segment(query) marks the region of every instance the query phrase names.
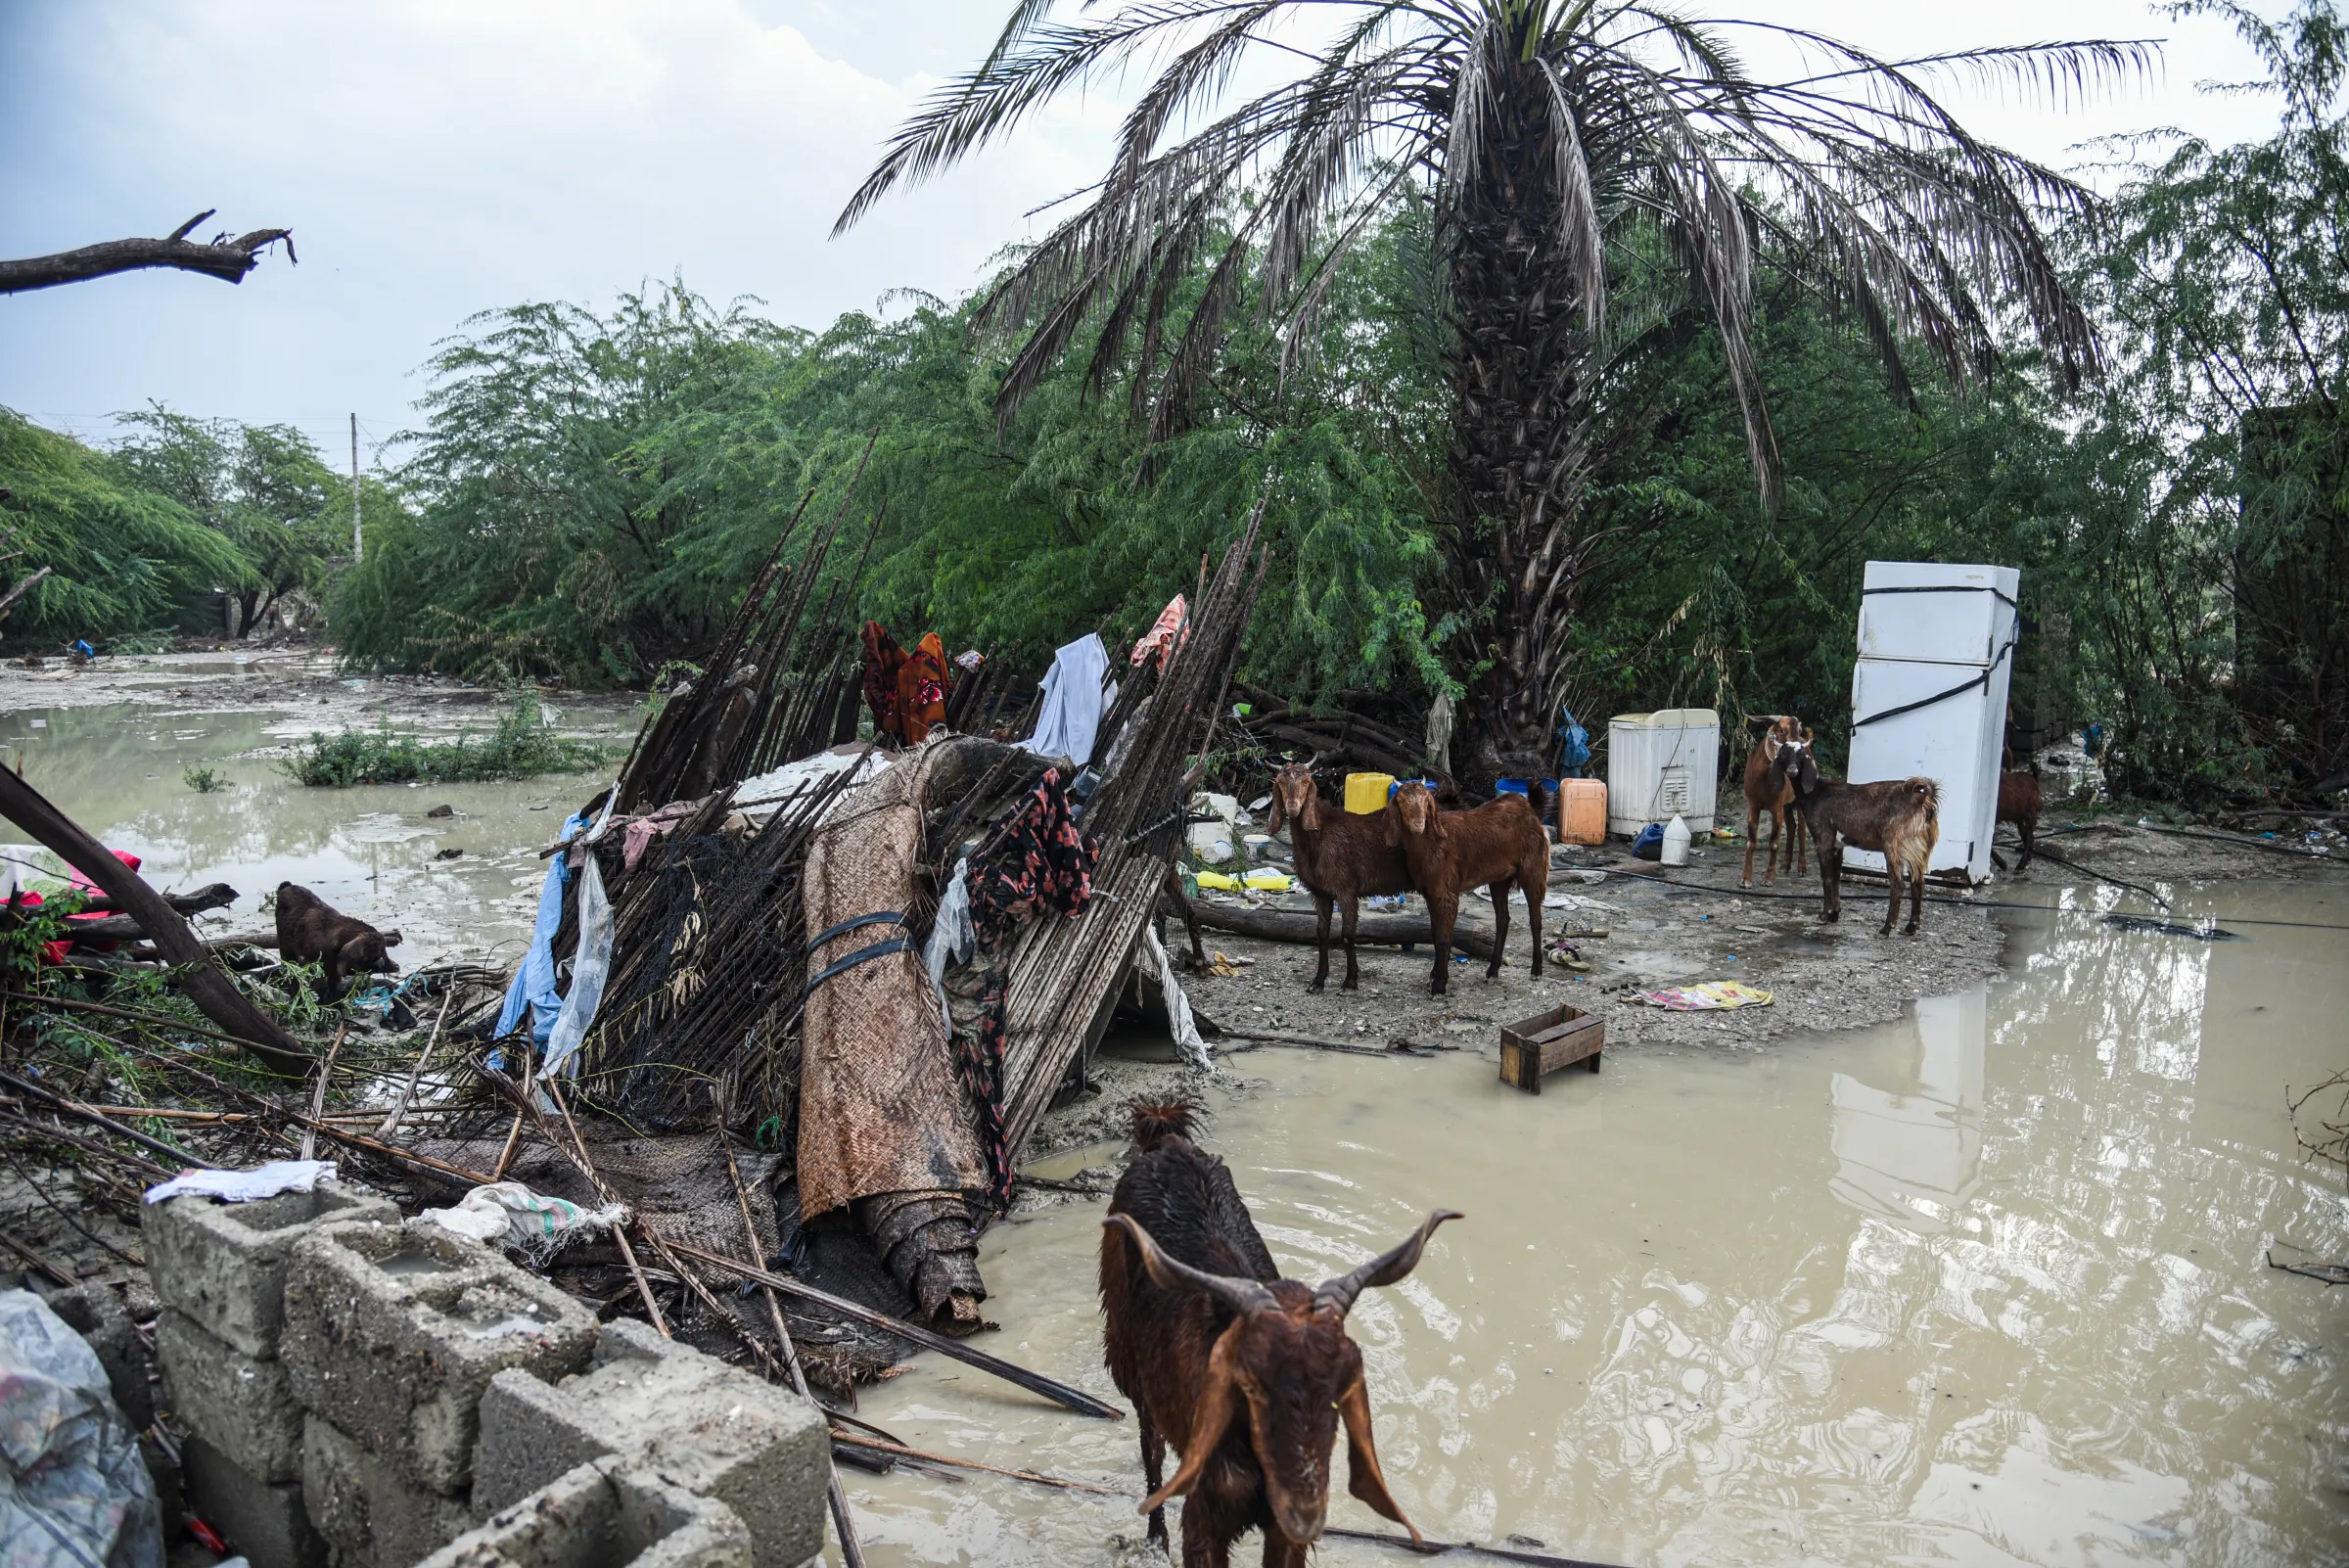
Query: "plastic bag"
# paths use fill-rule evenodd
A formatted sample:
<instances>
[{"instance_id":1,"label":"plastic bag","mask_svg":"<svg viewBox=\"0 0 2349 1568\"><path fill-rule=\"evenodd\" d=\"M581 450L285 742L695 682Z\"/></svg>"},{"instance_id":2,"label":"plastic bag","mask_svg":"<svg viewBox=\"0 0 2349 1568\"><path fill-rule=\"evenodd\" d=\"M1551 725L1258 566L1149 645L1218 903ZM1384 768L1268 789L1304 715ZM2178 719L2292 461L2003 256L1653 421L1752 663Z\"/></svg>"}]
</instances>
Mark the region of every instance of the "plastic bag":
<instances>
[{"instance_id":1,"label":"plastic bag","mask_svg":"<svg viewBox=\"0 0 2349 1568\"><path fill-rule=\"evenodd\" d=\"M28 1290L0 1291L0 1568L163 1568L160 1507L154 1486L127 1419L114 1401L105 1370L88 1344Z\"/></svg>"},{"instance_id":2,"label":"plastic bag","mask_svg":"<svg viewBox=\"0 0 2349 1568\"><path fill-rule=\"evenodd\" d=\"M593 1211L565 1199L539 1194L518 1181L502 1181L472 1189L454 1207L424 1210L419 1217L477 1242L508 1246L534 1259L543 1259L590 1230L607 1227L625 1219L626 1210L621 1204Z\"/></svg>"}]
</instances>

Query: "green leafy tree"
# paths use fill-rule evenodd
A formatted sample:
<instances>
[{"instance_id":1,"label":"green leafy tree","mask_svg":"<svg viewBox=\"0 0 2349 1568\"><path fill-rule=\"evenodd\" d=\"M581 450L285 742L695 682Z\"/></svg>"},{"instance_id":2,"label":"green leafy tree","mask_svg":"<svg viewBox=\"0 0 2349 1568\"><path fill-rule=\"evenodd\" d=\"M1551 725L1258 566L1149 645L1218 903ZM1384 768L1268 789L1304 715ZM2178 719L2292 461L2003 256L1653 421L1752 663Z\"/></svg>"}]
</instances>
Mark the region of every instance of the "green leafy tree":
<instances>
[{"instance_id":1,"label":"green leafy tree","mask_svg":"<svg viewBox=\"0 0 2349 1568\"><path fill-rule=\"evenodd\" d=\"M170 627L191 605L221 583L241 580L249 568L234 544L172 499L132 482L115 462L69 437L34 425L11 410L0 409L0 486L10 493L0 504L0 530L5 530L10 572L20 578L45 567L51 572L8 613L9 636L53 644L78 639L96 640Z\"/></svg>"},{"instance_id":2,"label":"green leafy tree","mask_svg":"<svg viewBox=\"0 0 2349 1568\"><path fill-rule=\"evenodd\" d=\"M297 588L321 589L328 560L347 538L348 481L332 474L307 437L290 426L250 426L231 421L197 419L158 405L119 417L129 432L115 449L115 462L129 482L176 501L188 514L228 540L242 563L242 570L221 582L236 604L234 635L246 638L285 594Z\"/></svg>"},{"instance_id":3,"label":"green leafy tree","mask_svg":"<svg viewBox=\"0 0 2349 1568\"><path fill-rule=\"evenodd\" d=\"M2279 22L2220 0L2170 8L2231 19L2265 67L2262 79L2224 88L2268 97L2280 111L2274 136L2230 147L2173 134L2150 139L2114 206L2110 239L2086 256L2088 297L2108 328L2117 373L2075 446L2082 528L2068 561L2081 575L2075 600L2094 634L2102 697L2112 705L2118 771L2135 791L2193 798L2292 781L2332 792L2349 786L2349 153L2342 103L2349 35L2334 0L2305 0Z\"/></svg>"},{"instance_id":4,"label":"green leafy tree","mask_svg":"<svg viewBox=\"0 0 2349 1568\"><path fill-rule=\"evenodd\" d=\"M1146 56L1159 62L1091 198L1023 257L987 300L983 321L1027 335L996 395L1005 418L1089 337L1095 385L1120 372L1159 439L1191 428L1212 393L1225 334L1249 301L1301 347L1346 254L1406 191L1429 205L1441 265L1450 425L1442 517L1446 604L1462 619L1454 669L1469 678L1468 740L1486 771L1539 765L1571 669L1571 650L1596 558L1585 500L1605 443L1612 277L1626 255L1661 261L1718 334L1752 470L1774 501L1783 469L1759 369L1752 310L1765 239L1864 328L1900 392L1920 350L1957 383L1986 373L2000 346L1995 325L2010 300L2067 386L2096 368L2095 339L2040 235L2041 213L2086 214L2090 198L2066 178L1976 140L1923 84L1956 71L2069 94L2144 64L2139 45L2095 42L1888 61L1808 30L1754 23L1696 23L1655 5L1589 0L1155 0L1069 23L1050 22L1051 0L1021 0L985 62L942 89L907 122L840 218L845 228L899 182L929 176L998 139L1057 93L1113 78ZM1769 81L1748 71L1732 41L1740 29L1801 50L1807 73ZM1277 81L1233 106L1219 104L1245 62L1286 62Z\"/></svg>"}]
</instances>

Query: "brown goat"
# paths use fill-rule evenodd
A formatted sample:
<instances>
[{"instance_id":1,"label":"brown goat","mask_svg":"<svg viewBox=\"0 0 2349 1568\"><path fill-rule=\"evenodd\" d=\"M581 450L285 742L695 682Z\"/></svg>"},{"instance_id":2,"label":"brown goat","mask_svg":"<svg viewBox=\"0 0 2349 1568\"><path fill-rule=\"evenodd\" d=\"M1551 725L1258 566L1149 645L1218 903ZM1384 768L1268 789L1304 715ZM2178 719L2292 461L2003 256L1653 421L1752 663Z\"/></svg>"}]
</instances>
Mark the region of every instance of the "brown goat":
<instances>
[{"instance_id":1,"label":"brown goat","mask_svg":"<svg viewBox=\"0 0 2349 1568\"><path fill-rule=\"evenodd\" d=\"M1346 812L1321 801L1309 765L1291 762L1275 773L1267 832L1277 833L1287 825L1299 879L1313 899L1317 919L1318 965L1308 992L1323 992L1329 969L1329 929L1333 905L1341 905L1347 963L1342 991L1356 991L1359 976L1355 940L1361 897L1409 892L1413 885L1399 845L1382 830L1377 816Z\"/></svg>"},{"instance_id":2,"label":"brown goat","mask_svg":"<svg viewBox=\"0 0 2349 1568\"><path fill-rule=\"evenodd\" d=\"M1509 924L1507 896L1512 884L1523 892L1531 932L1533 976L1543 974L1542 905L1546 893L1549 846L1538 815L1525 798L1506 794L1469 810L1444 811L1424 785L1411 781L1394 791L1384 817L1387 842L1401 849L1413 885L1428 900L1435 950L1431 994L1446 994L1459 899L1466 888L1486 886L1495 909L1495 934L1487 979L1497 978L1503 964Z\"/></svg>"},{"instance_id":3,"label":"brown goat","mask_svg":"<svg viewBox=\"0 0 2349 1568\"><path fill-rule=\"evenodd\" d=\"M1808 743L1784 743L1772 770L1791 782L1802 816L1812 835L1822 877L1822 920L1839 920L1842 854L1845 844L1885 853L1889 899L1882 935L1891 934L1907 881L1911 904L1906 934L1914 937L1919 929L1924 881L1931 854L1938 842L1938 783L1923 777L1861 784L1822 780Z\"/></svg>"},{"instance_id":4,"label":"brown goat","mask_svg":"<svg viewBox=\"0 0 2349 1568\"><path fill-rule=\"evenodd\" d=\"M1782 745L1792 742L1808 745L1813 733L1793 715L1776 715L1747 760L1742 783L1748 807L1747 841L1741 886L1750 886L1759 820L1764 811L1770 814L1773 832L1765 868L1766 886L1774 881L1782 836L1787 842L1783 858L1790 874L1800 871L1804 838L1800 825L1788 823L1794 807L1794 793L1782 772L1773 777L1772 766Z\"/></svg>"},{"instance_id":5,"label":"brown goat","mask_svg":"<svg viewBox=\"0 0 2349 1568\"><path fill-rule=\"evenodd\" d=\"M279 955L286 962L321 962L324 1000L339 1001L350 977L368 973L397 973L398 966L386 951L402 941L399 931L381 932L365 922L341 914L310 890L289 881L281 883L274 898Z\"/></svg>"},{"instance_id":6,"label":"brown goat","mask_svg":"<svg viewBox=\"0 0 2349 1568\"><path fill-rule=\"evenodd\" d=\"M2015 868L2017 872L2027 868L2033 858L2039 820L2044 808L2044 792L2039 779L2033 771L2008 771L2001 774L1995 822L2012 822L2017 828L2021 843L2021 852Z\"/></svg>"},{"instance_id":7,"label":"brown goat","mask_svg":"<svg viewBox=\"0 0 2349 1568\"><path fill-rule=\"evenodd\" d=\"M1346 1316L1363 1288L1395 1284L1411 1272L1435 1227L1459 1214L1437 1210L1409 1238L1380 1257L1315 1287L1281 1277L1223 1162L1201 1151L1191 1138L1194 1106L1134 1106L1133 1134L1139 1152L1118 1183L1106 1221L1099 1264L1106 1360L1114 1382L1136 1408L1151 1542L1166 1546L1165 1502L1186 1496L1182 1524L1184 1568L1227 1568L1232 1543L1253 1526L1265 1531L1267 1568L1302 1568L1324 1526L1331 1453L1341 1418L1348 1438L1351 1495L1423 1540L1387 1490L1377 1458L1361 1353L1345 1331ZM1161 1481L1166 1446L1171 1443L1181 1458L1174 1478Z\"/></svg>"}]
</instances>

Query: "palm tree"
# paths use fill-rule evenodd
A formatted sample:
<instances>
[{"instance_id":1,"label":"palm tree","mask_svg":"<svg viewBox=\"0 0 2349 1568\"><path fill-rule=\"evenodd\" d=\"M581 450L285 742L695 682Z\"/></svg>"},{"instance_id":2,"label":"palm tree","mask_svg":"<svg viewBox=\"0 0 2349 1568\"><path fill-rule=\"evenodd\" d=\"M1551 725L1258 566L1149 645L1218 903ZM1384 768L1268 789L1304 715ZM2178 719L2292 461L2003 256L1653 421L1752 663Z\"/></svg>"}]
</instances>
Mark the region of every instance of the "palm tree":
<instances>
[{"instance_id":1,"label":"palm tree","mask_svg":"<svg viewBox=\"0 0 2349 1568\"><path fill-rule=\"evenodd\" d=\"M1158 71L1124 122L1108 173L990 292L981 320L1027 336L998 392L1004 418L1089 327L1095 385L1128 366L1134 411L1162 438L1188 422L1224 332L1249 294L1297 346L1347 251L1405 195L1427 200L1441 249L1452 414L1447 537L1448 587L1468 633L1453 655L1467 680L1468 772L1524 771L1541 761L1569 676L1568 636L1588 550L1579 501L1597 455L1598 374L1609 346L1609 272L1635 251L1663 254L1720 336L1758 482L1773 504L1780 479L1752 346L1751 303L1758 254L1788 258L1870 335L1900 394L1909 389L1904 356L1920 348L1960 384L1988 373L2006 321L2024 322L2067 389L2097 369L2096 339L2050 257L2039 224L2092 214L2091 193L2044 167L1977 140L1927 90L1928 78L1967 72L2069 97L2145 67L2149 46L2107 39L1891 61L1799 27L1741 22L1694 23L1658 4L1620 0L1139 0L1101 17L1057 23L1049 0L1021 0L985 62L936 92L900 129L838 221L844 231L898 183L925 178L1006 134L1054 95L1154 61ZM1801 74L1759 80L1732 45L1749 36L1801 60ZM1273 84L1224 108L1237 72L1282 63Z\"/></svg>"}]
</instances>

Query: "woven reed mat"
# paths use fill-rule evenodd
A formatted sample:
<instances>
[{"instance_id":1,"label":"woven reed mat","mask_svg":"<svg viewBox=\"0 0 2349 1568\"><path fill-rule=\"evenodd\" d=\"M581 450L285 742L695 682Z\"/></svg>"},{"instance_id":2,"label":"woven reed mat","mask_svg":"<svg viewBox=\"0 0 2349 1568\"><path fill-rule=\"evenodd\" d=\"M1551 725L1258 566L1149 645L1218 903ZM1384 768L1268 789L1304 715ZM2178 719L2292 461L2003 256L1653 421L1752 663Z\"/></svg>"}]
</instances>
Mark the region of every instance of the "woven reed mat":
<instances>
[{"instance_id":1,"label":"woven reed mat","mask_svg":"<svg viewBox=\"0 0 2349 1568\"><path fill-rule=\"evenodd\" d=\"M592 1166L620 1201L666 1239L731 1256L741 1256L746 1245L741 1210L727 1168L724 1142L715 1132L651 1139L581 1126ZM596 1208L602 1200L567 1155L535 1139L524 1145L506 1176L539 1192ZM734 1158L749 1199L762 1263L780 1250L773 1187L782 1157L737 1151ZM419 1139L416 1151L470 1171L492 1171L504 1148L503 1136L470 1139ZM731 1284L737 1277L711 1267L703 1270L709 1282Z\"/></svg>"},{"instance_id":2,"label":"woven reed mat","mask_svg":"<svg viewBox=\"0 0 2349 1568\"><path fill-rule=\"evenodd\" d=\"M908 947L857 965L826 981L808 996L804 1015L798 1135L798 1174L802 1213L810 1219L860 1198L887 1193L973 1192L987 1187L987 1165L951 1059L940 1006L908 929L872 924L828 940L807 957L809 975L863 947L902 936ZM812 934L868 912L909 911L917 897L915 865L923 841L922 787L941 747L929 747L845 797L808 849L803 882L806 929Z\"/></svg>"}]
</instances>

